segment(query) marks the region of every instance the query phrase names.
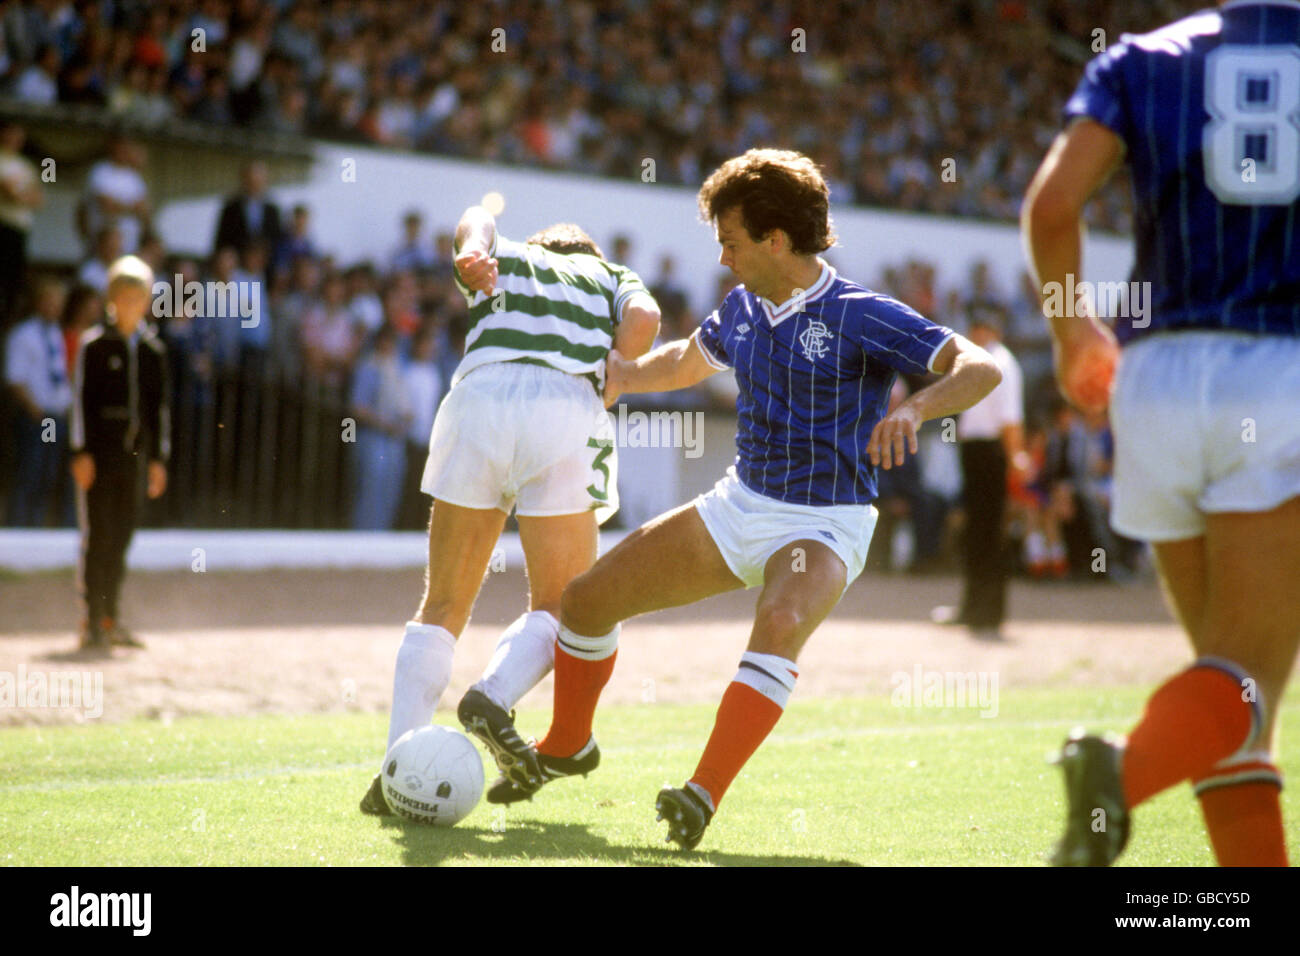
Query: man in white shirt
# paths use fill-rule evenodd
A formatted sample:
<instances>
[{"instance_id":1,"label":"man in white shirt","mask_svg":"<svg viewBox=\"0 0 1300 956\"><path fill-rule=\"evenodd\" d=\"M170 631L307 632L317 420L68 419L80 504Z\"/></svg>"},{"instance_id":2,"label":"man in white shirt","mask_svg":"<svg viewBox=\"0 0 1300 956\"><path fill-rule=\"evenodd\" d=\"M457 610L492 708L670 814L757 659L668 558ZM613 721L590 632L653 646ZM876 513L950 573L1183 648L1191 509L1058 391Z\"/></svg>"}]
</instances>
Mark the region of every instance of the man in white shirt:
<instances>
[{"instance_id":1,"label":"man in white shirt","mask_svg":"<svg viewBox=\"0 0 1300 956\"><path fill-rule=\"evenodd\" d=\"M44 280L35 292L35 315L15 326L8 335L5 353L5 380L17 403L16 428L17 474L9 504L8 525L18 527L38 527L44 525L50 502L59 487L68 445L68 414L72 400L64 342L59 322L65 299L64 288L54 280ZM70 508L64 507L58 519L65 522L71 518ZM71 490L64 481L69 498Z\"/></svg>"},{"instance_id":2,"label":"man in white shirt","mask_svg":"<svg viewBox=\"0 0 1300 956\"><path fill-rule=\"evenodd\" d=\"M117 135L110 143L108 157L93 165L87 180L85 205L87 238L94 237L104 225L114 225L120 230L123 253L130 254L136 251L143 233L149 225L151 213L147 185L140 171L144 163L143 149L127 139Z\"/></svg>"},{"instance_id":3,"label":"man in white shirt","mask_svg":"<svg viewBox=\"0 0 1300 956\"><path fill-rule=\"evenodd\" d=\"M963 481L963 504L966 515L964 540L963 593L960 607L935 607L931 618L938 623L966 625L977 640L1000 640L1005 611L1007 571L1003 525L1005 516L1008 466L1023 471L1029 468L1023 433L1023 379L1019 364L1002 342L1003 321L999 312L990 308L978 308L971 317L969 339L989 352L1003 375L1000 384L982 400L961 414L957 426Z\"/></svg>"}]
</instances>

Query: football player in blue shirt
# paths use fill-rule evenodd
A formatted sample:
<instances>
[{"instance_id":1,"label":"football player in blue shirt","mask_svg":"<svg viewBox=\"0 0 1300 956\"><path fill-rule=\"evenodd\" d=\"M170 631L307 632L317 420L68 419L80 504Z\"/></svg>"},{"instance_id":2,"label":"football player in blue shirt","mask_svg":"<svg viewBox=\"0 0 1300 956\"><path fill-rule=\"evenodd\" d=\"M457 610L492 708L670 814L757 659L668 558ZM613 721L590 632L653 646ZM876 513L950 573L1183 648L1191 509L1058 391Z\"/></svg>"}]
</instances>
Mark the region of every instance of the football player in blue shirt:
<instances>
[{"instance_id":1,"label":"football player in blue shirt","mask_svg":"<svg viewBox=\"0 0 1300 956\"><path fill-rule=\"evenodd\" d=\"M1183 780L1194 784L1217 859L1222 865L1285 865L1287 860L1278 795L1282 778L1271 757L1276 712L1300 643L1300 243L1296 227L1300 180L1300 3L1232 1L1141 36L1126 36L1092 61L1065 111L1068 126L1055 142L1030 187L1022 212L1023 234L1047 304L1080 273L1081 214L1089 198L1122 162L1132 174L1137 255L1132 280L1150 290L1150 315L1117 317L1113 335L1085 297L1048 312L1062 391L1085 410L1110 406L1115 443L1113 527L1124 535L1152 542L1164 588L1197 656L1190 666L1157 689L1128 739L1074 735L1061 754L1069 804L1067 830L1053 861L1061 865L1107 865L1124 849L1134 807Z\"/></svg>"},{"instance_id":2,"label":"football player in blue shirt","mask_svg":"<svg viewBox=\"0 0 1300 956\"><path fill-rule=\"evenodd\" d=\"M875 523L876 466L889 468L917 450L916 428L927 419L958 413L980 400L998 384L1002 375L987 352L901 303L841 277L818 254L832 246L827 187L813 161L798 153L762 148L727 161L705 182L699 197L702 219L713 224L722 250L720 260L742 282L689 339L672 341L632 362L611 351L605 395L607 405L626 392L656 392L688 387L725 368L734 368L739 389L736 463L713 490L635 530L565 590L556 656L553 723L537 750L544 781L590 771L600 759L590 727L598 698L612 671L622 619L740 588L762 587L747 651L721 703L714 729L697 769L685 786L661 791L656 807L669 826L668 838L689 849L697 845L729 784L777 722L796 683L796 656L862 569ZM943 376L887 414L890 389L898 372ZM540 785L502 777L488 794L493 803L523 799Z\"/></svg>"}]
</instances>

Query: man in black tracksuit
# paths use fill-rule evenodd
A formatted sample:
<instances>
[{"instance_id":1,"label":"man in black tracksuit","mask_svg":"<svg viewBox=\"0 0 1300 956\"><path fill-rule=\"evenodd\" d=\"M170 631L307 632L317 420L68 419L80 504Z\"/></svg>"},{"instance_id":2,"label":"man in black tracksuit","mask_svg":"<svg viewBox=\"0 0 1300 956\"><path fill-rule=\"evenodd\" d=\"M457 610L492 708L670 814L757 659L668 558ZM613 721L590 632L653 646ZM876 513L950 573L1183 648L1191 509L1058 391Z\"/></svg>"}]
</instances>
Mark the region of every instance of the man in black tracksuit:
<instances>
[{"instance_id":1,"label":"man in black tracksuit","mask_svg":"<svg viewBox=\"0 0 1300 956\"><path fill-rule=\"evenodd\" d=\"M82 334L74 374L71 448L73 473L78 489L78 508L82 539L79 585L85 611L81 647L105 650L112 645L143 646L118 623L118 598L125 571L125 558L136 520L141 460L145 461L148 497L157 498L165 490L170 441L166 354L163 345L144 320L152 298L153 277L149 266L135 256L125 256L110 266L106 320Z\"/></svg>"}]
</instances>

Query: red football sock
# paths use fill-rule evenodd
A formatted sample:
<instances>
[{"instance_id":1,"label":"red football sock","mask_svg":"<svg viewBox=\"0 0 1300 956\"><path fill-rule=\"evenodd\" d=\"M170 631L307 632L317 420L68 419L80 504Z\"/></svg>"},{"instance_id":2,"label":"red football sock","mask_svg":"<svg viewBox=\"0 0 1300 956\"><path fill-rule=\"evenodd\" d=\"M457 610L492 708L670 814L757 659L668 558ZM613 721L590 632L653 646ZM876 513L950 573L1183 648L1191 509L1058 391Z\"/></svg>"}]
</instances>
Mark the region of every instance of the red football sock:
<instances>
[{"instance_id":1,"label":"red football sock","mask_svg":"<svg viewBox=\"0 0 1300 956\"><path fill-rule=\"evenodd\" d=\"M724 693L709 740L691 781L709 792L715 810L735 777L777 723L784 709L772 699L745 683L733 681Z\"/></svg>"},{"instance_id":2,"label":"red football sock","mask_svg":"<svg viewBox=\"0 0 1300 956\"><path fill-rule=\"evenodd\" d=\"M1264 760L1220 769L1210 777L1196 782L1196 790L1210 839L1220 866L1257 866L1286 867L1288 863L1280 803L1281 777L1276 768Z\"/></svg>"},{"instance_id":3,"label":"red football sock","mask_svg":"<svg viewBox=\"0 0 1300 956\"><path fill-rule=\"evenodd\" d=\"M546 735L538 745L538 751L549 756L562 757L572 756L585 746L591 736L594 714L601 692L611 677L617 655L617 650L601 660L591 660L571 655L558 643L555 657L553 711L552 723Z\"/></svg>"},{"instance_id":4,"label":"red football sock","mask_svg":"<svg viewBox=\"0 0 1300 956\"><path fill-rule=\"evenodd\" d=\"M1149 700L1143 718L1129 736L1123 759L1122 775L1127 806L1132 809L1155 794L1182 781L1207 775L1217 763L1243 747L1256 725L1255 703L1244 701L1242 678L1219 666L1199 662L1161 685Z\"/></svg>"}]
</instances>

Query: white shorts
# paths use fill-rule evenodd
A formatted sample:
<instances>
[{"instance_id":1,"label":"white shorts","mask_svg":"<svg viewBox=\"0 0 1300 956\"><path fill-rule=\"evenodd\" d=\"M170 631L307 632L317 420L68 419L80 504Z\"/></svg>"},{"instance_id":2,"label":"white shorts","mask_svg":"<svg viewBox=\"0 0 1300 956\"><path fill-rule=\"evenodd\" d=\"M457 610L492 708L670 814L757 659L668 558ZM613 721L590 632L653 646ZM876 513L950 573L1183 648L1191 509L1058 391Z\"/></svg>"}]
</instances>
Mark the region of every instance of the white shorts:
<instances>
[{"instance_id":1,"label":"white shorts","mask_svg":"<svg viewBox=\"0 0 1300 956\"><path fill-rule=\"evenodd\" d=\"M701 495L694 502L697 511L731 571L749 588L763 584L765 566L774 553L794 540L823 541L847 566L845 589L862 573L878 514L873 505L808 506L783 502L754 492L740 481L733 465L712 490Z\"/></svg>"},{"instance_id":2,"label":"white shorts","mask_svg":"<svg viewBox=\"0 0 1300 956\"><path fill-rule=\"evenodd\" d=\"M1110 406L1115 449L1112 527L1125 536L1157 542L1197 537L1205 532L1206 513L1267 511L1300 494L1300 338L1227 332L1191 331L1155 335L1123 349Z\"/></svg>"},{"instance_id":3,"label":"white shorts","mask_svg":"<svg viewBox=\"0 0 1300 956\"><path fill-rule=\"evenodd\" d=\"M435 419L421 489L435 498L467 508L496 508L508 514L514 506L521 516L558 516L594 510L602 523L618 509L616 429L589 380L532 363L489 363L468 373L445 397Z\"/></svg>"}]
</instances>

